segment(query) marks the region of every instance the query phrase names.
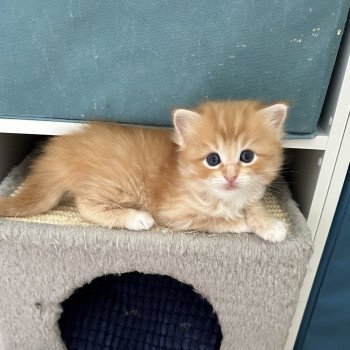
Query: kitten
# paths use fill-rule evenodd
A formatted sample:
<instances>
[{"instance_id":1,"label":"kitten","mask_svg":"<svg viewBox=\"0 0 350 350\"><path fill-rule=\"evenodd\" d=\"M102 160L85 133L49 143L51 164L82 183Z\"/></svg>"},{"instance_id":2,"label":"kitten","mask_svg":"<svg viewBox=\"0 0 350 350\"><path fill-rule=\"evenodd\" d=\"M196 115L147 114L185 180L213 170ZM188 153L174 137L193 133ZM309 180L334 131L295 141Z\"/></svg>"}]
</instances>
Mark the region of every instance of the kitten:
<instances>
[{"instance_id":1,"label":"kitten","mask_svg":"<svg viewBox=\"0 0 350 350\"><path fill-rule=\"evenodd\" d=\"M273 242L282 241L286 236L287 229L284 223L274 218L268 213L261 200L267 186L275 179L282 164L282 146L283 126L288 107L283 104L265 106L255 101L228 101L224 102L205 102L192 110L178 109L173 112L174 131L134 126L124 126L114 123L91 123L77 133L52 138L45 146L42 154L35 162L18 195L0 199L0 216L28 216L42 213L56 206L65 192L70 191L74 195L77 207L82 217L101 226L139 230L148 230L154 225L164 225L177 230L201 230L209 232L253 232L264 239Z\"/></svg>"}]
</instances>

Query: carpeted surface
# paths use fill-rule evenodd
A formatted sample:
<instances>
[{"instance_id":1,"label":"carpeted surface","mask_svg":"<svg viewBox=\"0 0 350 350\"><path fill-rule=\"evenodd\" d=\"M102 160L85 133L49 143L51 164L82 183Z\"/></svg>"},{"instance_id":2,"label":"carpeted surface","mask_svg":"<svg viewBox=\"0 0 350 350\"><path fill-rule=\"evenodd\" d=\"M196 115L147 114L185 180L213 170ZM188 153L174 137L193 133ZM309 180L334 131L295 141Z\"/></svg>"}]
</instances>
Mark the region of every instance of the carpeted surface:
<instances>
[{"instance_id":1,"label":"carpeted surface","mask_svg":"<svg viewBox=\"0 0 350 350\"><path fill-rule=\"evenodd\" d=\"M166 275L193 287L195 292L207 299L212 306L218 318L222 333L221 349L267 350L279 350L283 348L295 309L301 285L312 248L310 234L305 221L285 186L279 185L279 191L274 193L278 206L289 222L290 234L284 242L277 244L266 242L252 234L213 234L173 232L164 229L141 232L106 229L94 226L68 225L15 221L0 218L0 311L0 330L6 349L35 350L64 348L58 324L62 308L61 304L77 289L98 277L110 274L121 274L135 271L153 275ZM25 175L26 163L13 171L0 187L0 195L8 194L14 191Z\"/></svg>"}]
</instances>

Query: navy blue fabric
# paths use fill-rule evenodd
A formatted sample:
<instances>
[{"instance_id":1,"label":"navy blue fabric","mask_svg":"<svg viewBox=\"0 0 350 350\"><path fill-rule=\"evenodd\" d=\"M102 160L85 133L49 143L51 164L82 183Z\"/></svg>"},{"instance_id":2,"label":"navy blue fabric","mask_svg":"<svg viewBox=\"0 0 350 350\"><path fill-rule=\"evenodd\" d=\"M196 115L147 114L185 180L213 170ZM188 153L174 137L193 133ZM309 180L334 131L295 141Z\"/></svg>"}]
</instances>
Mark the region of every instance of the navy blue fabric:
<instances>
[{"instance_id":1,"label":"navy blue fabric","mask_svg":"<svg viewBox=\"0 0 350 350\"><path fill-rule=\"evenodd\" d=\"M133 272L120 275L109 275L97 278L90 283L77 290L66 300L62 303L63 311L59 322L62 338L69 350L110 350L114 349L159 350L212 350L219 349L222 337L220 325L211 305L188 285L180 282L168 276L142 274L137 272Z\"/></svg>"},{"instance_id":2,"label":"navy blue fabric","mask_svg":"<svg viewBox=\"0 0 350 350\"><path fill-rule=\"evenodd\" d=\"M102 0L0 0L0 117L57 120L103 120L150 125L171 125L170 110L175 107L193 106L205 99L261 99L267 102L286 99L290 104L290 111L286 126L287 133L314 135L343 32L349 7L349 0L277 0L242 1L222 0L218 1L200 0Z\"/></svg>"},{"instance_id":3,"label":"navy blue fabric","mask_svg":"<svg viewBox=\"0 0 350 350\"><path fill-rule=\"evenodd\" d=\"M350 349L350 169L346 178L336 212L313 286L294 349L297 350L341 350Z\"/></svg>"}]
</instances>

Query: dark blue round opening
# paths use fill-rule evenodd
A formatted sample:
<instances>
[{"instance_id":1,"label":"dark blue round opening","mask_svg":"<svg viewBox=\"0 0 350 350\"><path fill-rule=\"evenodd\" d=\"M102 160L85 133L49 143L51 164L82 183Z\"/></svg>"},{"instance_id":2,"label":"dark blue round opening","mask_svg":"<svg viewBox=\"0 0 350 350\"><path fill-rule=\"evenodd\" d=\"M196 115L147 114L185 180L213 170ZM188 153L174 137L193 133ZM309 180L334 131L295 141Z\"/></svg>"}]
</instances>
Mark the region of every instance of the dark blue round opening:
<instances>
[{"instance_id":1,"label":"dark blue round opening","mask_svg":"<svg viewBox=\"0 0 350 350\"><path fill-rule=\"evenodd\" d=\"M119 349L154 350L167 349L184 350L212 350L220 348L222 334L218 319L210 303L193 290L192 286L183 283L169 276L145 274L137 272L132 272L119 275L108 275L96 278L90 283L78 289L66 300L62 303L63 311L58 322L63 341L69 350L103 350Z\"/></svg>"}]
</instances>

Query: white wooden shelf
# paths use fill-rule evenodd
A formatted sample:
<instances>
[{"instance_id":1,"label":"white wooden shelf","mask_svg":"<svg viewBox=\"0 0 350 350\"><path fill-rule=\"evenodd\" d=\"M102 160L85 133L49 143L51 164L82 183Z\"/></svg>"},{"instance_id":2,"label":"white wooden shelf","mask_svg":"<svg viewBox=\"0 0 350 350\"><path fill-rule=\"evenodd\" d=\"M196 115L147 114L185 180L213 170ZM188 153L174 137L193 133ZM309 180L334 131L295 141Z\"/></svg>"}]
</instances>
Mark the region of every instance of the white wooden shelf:
<instances>
[{"instance_id":1,"label":"white wooden shelf","mask_svg":"<svg viewBox=\"0 0 350 350\"><path fill-rule=\"evenodd\" d=\"M84 124L77 122L71 122L49 121L51 120L45 121L24 119L20 119L0 118L0 133L20 134L41 135L60 135L69 133L80 129Z\"/></svg>"},{"instance_id":2,"label":"white wooden shelf","mask_svg":"<svg viewBox=\"0 0 350 350\"><path fill-rule=\"evenodd\" d=\"M311 139L284 139L283 144L284 148L297 149L321 150L325 150L327 146L328 139L328 135L319 127L318 128L317 136Z\"/></svg>"},{"instance_id":3,"label":"white wooden shelf","mask_svg":"<svg viewBox=\"0 0 350 350\"><path fill-rule=\"evenodd\" d=\"M69 133L80 129L85 124L78 122L42 121L36 120L12 119L8 118L0 118L0 133L20 134L37 135L60 135ZM328 137L323 130L319 128L317 136L311 139L284 139L283 144L284 148L304 149L325 150L327 145Z\"/></svg>"}]
</instances>

